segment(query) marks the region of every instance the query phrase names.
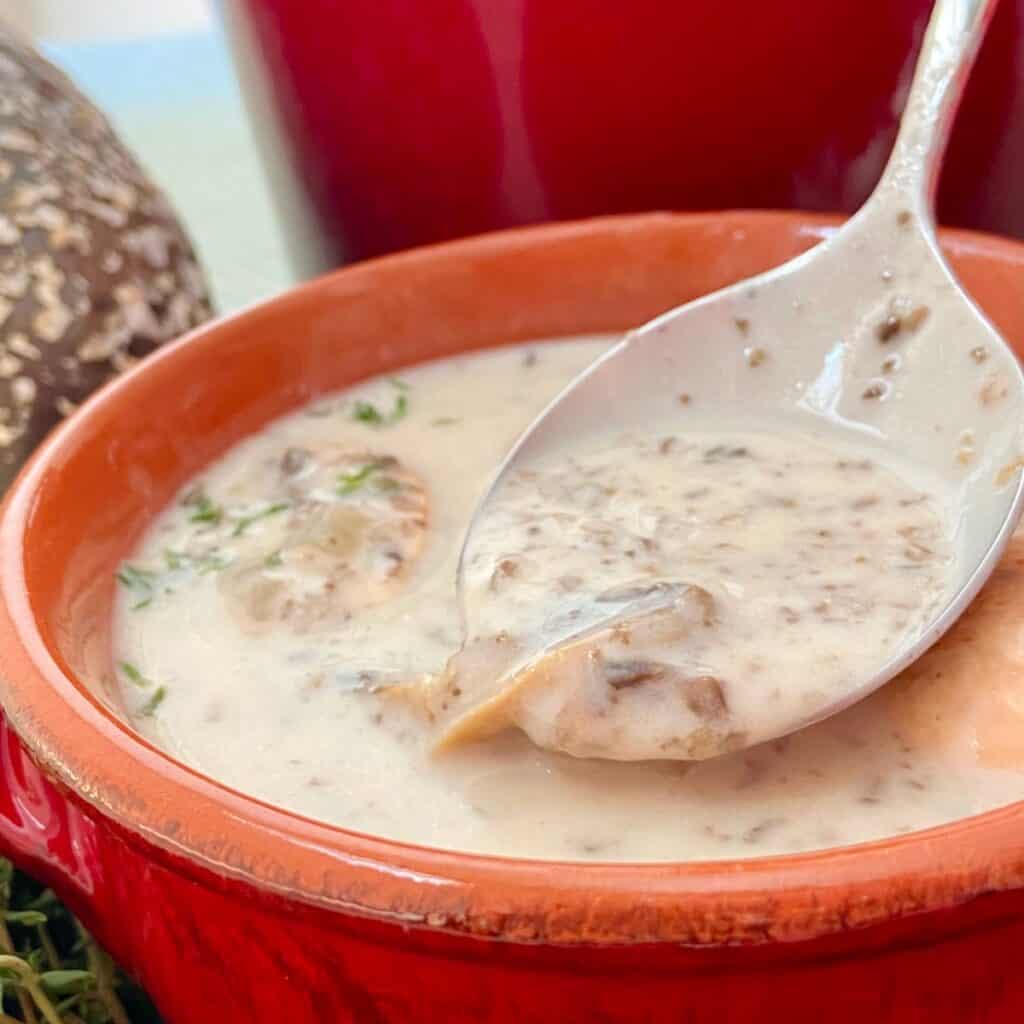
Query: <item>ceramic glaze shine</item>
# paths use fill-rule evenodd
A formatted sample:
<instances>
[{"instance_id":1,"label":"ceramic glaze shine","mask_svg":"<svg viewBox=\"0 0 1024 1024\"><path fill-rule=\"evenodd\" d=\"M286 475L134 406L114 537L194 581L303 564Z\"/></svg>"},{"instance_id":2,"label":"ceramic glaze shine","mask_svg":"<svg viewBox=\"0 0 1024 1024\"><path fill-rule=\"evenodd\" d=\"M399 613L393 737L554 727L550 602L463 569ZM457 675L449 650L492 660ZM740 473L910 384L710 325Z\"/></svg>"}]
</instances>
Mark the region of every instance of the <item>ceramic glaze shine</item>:
<instances>
[{"instance_id":1,"label":"ceramic glaze shine","mask_svg":"<svg viewBox=\"0 0 1024 1024\"><path fill-rule=\"evenodd\" d=\"M493 351L414 368L397 380L371 381L268 426L191 483L157 521L121 574L116 651L126 707L139 728L175 755L228 785L307 815L354 829L434 846L510 855L613 860L679 860L747 856L846 844L941 823L1021 797L1024 777L1012 764L982 764L970 744L938 743L927 731L906 726L917 692L900 684L821 724L753 749L698 763L582 759L542 750L511 729L439 754L436 725L402 689L441 672L461 641L454 572L467 522L496 465L531 418L609 342L595 339ZM696 704L751 718L785 682L774 655L795 649L800 687L821 685L826 636L866 648L891 643L928 602L950 556L938 501L921 482L835 437L799 444L783 431L750 427L741 436L693 411L692 432L623 439L572 464L577 481L556 470L523 491L504 555L536 563L533 574L500 573L503 582L530 580L547 596L567 576L619 587L629 536L670 540L643 578L664 583L671 563L679 595L710 594L716 625L738 641L723 647L692 620L686 678L707 678ZM610 472L633 495L612 514L614 566L572 538L528 531L547 522L562 487L607 480ZM532 735L552 722L539 699L522 707ZM617 693L650 693L658 680L634 663L635 677ZM668 509L684 524L673 540L654 521ZM772 651L757 649L768 633L778 638ZM740 682L768 678L748 695ZM595 515L610 517L597 490ZM683 649L663 643L659 656Z\"/></svg>"}]
</instances>

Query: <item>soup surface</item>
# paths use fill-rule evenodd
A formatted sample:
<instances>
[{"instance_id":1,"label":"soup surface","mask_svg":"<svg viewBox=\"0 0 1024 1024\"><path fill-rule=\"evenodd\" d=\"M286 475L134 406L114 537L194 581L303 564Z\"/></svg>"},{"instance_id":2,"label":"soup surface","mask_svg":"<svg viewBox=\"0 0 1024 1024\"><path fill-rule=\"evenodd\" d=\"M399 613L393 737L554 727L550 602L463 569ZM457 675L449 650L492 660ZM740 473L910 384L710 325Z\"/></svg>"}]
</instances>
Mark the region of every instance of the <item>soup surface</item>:
<instances>
[{"instance_id":1,"label":"soup surface","mask_svg":"<svg viewBox=\"0 0 1024 1024\"><path fill-rule=\"evenodd\" d=\"M176 756L231 786L315 818L412 842L505 855L602 860L676 860L749 856L854 843L959 818L1024 796L1008 715L989 712L1023 703L1005 685L979 697L970 662L955 657L966 631L1005 640L1010 569L997 576L964 621L905 677L862 703L800 733L709 760L678 761L728 750L731 736L770 738L779 720L887 656L942 596L951 547L929 484L838 437L796 437L776 424L729 424L688 408L685 431L619 438L510 482L504 518L471 556L465 607L471 642L464 656L455 578L460 547L475 504L515 438L558 390L610 343L595 338L492 351L422 366L317 402L245 441L180 493L120 572L116 657L125 705L138 727ZM561 637L568 614L579 640L535 665L523 660L553 630ZM567 521L563 506L580 498L593 516Z\"/></svg>"}]
</instances>

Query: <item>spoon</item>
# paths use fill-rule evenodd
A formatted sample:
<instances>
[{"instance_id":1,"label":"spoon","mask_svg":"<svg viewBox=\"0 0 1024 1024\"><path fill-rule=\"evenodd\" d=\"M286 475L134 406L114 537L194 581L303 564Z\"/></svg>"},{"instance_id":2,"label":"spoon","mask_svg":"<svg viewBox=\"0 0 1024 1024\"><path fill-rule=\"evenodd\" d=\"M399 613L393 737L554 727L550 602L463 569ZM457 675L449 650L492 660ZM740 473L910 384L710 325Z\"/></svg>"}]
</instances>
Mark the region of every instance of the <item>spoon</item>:
<instances>
[{"instance_id":1,"label":"spoon","mask_svg":"<svg viewBox=\"0 0 1024 1024\"><path fill-rule=\"evenodd\" d=\"M565 388L517 442L477 508L463 545L456 582L466 623L466 567L478 538L487 531L503 480L545 456L567 450L590 429L643 430L659 409L676 408L683 391L696 403L804 418L808 432L827 423L858 434L949 483L956 554L945 593L934 613L868 678L854 678L842 693L833 692L774 734L783 735L836 713L881 687L930 647L963 612L997 564L1021 513L1024 490L1020 477L1024 379L1013 352L957 283L936 242L933 207L940 160L967 75L996 0L938 0L930 21L892 155L875 191L854 217L815 248L777 268L666 313L629 334ZM589 617L565 622L559 635L545 634L535 653L549 652L622 616L625 605L593 608ZM956 446L970 454L969 465L956 464Z\"/></svg>"}]
</instances>

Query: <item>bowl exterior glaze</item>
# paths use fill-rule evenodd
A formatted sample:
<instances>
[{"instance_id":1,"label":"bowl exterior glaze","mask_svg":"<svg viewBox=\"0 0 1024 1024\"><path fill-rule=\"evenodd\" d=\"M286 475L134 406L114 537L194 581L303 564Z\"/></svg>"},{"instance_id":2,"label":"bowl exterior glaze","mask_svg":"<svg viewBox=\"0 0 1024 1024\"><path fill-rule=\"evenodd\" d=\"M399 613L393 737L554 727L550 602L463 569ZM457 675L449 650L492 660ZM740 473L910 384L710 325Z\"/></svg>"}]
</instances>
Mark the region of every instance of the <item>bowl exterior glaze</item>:
<instances>
[{"instance_id":1,"label":"bowl exterior glaze","mask_svg":"<svg viewBox=\"0 0 1024 1024\"><path fill-rule=\"evenodd\" d=\"M1006 1022L1024 1020L1024 978L1017 962L1024 937L1024 808L1018 805L923 833L849 849L755 861L690 865L560 865L430 851L318 825L231 792L160 753L115 718L110 695L77 682L108 675L112 570L150 519L183 481L241 437L313 395L398 366L487 344L631 326L679 302L773 265L820 240L830 222L800 214L738 214L615 218L494 235L409 253L348 269L190 336L107 388L46 443L8 496L0 523L0 697L6 717L0 725L0 848L55 887L100 939L148 987L170 1024L268 1020L382 1022L426 1021L691 1022L791 1021ZM1024 246L956 232L944 239L964 282L1008 338L1024 344Z\"/></svg>"},{"instance_id":2,"label":"bowl exterior glaze","mask_svg":"<svg viewBox=\"0 0 1024 1024\"><path fill-rule=\"evenodd\" d=\"M633 0L623 4L587 0L434 0L428 5L396 0L344 4L331 0L224 0L223 6L253 40L237 56L253 118L299 267L327 266L443 239L529 223L654 209L713 210L738 206L853 211L867 198L887 159L932 0L773 0ZM1024 0L1001 0L970 79L943 168L939 200L940 221L1024 238L1024 28ZM307 204L313 216L295 216Z\"/></svg>"}]
</instances>

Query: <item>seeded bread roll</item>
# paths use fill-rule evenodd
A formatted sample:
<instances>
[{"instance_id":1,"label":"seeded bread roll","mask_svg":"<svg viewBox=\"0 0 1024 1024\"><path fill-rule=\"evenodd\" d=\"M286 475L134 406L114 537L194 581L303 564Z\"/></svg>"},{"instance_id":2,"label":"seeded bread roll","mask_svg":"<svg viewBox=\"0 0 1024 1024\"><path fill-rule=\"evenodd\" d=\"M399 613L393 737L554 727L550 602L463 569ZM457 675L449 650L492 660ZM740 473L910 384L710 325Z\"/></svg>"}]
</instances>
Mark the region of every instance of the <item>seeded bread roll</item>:
<instances>
[{"instance_id":1,"label":"seeded bread roll","mask_svg":"<svg viewBox=\"0 0 1024 1024\"><path fill-rule=\"evenodd\" d=\"M64 75L8 30L0 26L0 490L4 489L45 434L96 388L162 344L210 317L210 304L204 278L188 240L169 205L117 137L105 117Z\"/></svg>"}]
</instances>

